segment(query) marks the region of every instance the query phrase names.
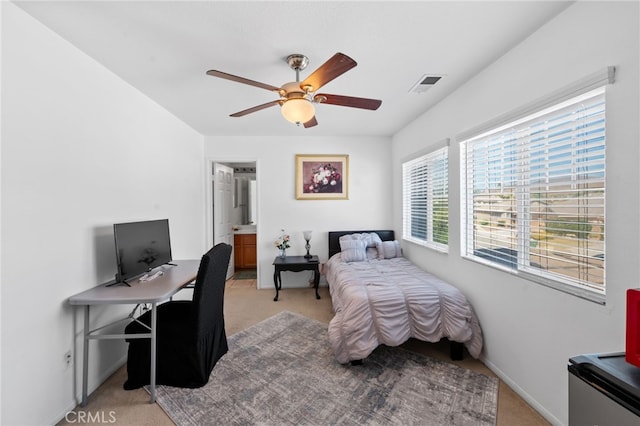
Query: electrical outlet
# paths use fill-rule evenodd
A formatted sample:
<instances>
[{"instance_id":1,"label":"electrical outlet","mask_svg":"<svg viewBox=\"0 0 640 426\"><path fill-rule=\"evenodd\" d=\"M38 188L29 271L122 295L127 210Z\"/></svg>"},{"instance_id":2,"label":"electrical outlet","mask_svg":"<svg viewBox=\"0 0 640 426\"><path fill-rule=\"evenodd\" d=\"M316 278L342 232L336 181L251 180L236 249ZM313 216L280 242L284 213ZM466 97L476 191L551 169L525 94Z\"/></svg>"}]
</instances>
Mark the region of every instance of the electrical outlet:
<instances>
[{"instance_id":1,"label":"electrical outlet","mask_svg":"<svg viewBox=\"0 0 640 426\"><path fill-rule=\"evenodd\" d=\"M72 355L71 351L68 351L64 354L65 366L68 369L70 366L72 362Z\"/></svg>"}]
</instances>

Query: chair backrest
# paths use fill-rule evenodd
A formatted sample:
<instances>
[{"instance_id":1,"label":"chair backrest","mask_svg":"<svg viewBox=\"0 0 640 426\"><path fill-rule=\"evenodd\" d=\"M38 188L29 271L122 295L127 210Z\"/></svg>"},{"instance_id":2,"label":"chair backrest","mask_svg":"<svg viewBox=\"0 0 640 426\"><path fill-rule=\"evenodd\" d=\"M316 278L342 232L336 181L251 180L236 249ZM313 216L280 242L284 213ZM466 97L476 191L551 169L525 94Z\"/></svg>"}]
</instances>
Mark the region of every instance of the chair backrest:
<instances>
[{"instance_id":1,"label":"chair backrest","mask_svg":"<svg viewBox=\"0 0 640 426\"><path fill-rule=\"evenodd\" d=\"M212 248L202 257L196 280L192 302L194 308L192 311L193 319L196 329L196 338L199 338L207 334L215 324L224 321L223 310L224 291L227 271L232 249L231 245L223 243L219 243Z\"/></svg>"}]
</instances>

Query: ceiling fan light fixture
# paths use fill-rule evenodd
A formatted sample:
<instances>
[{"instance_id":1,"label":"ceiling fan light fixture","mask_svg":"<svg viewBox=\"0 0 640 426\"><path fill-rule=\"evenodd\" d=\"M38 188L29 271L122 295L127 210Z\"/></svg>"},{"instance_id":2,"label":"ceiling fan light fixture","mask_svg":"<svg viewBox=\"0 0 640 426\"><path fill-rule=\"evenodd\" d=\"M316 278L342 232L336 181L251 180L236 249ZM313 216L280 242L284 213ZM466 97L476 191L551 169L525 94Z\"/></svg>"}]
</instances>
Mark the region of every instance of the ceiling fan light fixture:
<instances>
[{"instance_id":1,"label":"ceiling fan light fixture","mask_svg":"<svg viewBox=\"0 0 640 426\"><path fill-rule=\"evenodd\" d=\"M292 98L283 103L281 107L281 112L284 118L290 122L295 123L305 123L312 119L315 115L315 107L307 98L302 97L300 98Z\"/></svg>"}]
</instances>

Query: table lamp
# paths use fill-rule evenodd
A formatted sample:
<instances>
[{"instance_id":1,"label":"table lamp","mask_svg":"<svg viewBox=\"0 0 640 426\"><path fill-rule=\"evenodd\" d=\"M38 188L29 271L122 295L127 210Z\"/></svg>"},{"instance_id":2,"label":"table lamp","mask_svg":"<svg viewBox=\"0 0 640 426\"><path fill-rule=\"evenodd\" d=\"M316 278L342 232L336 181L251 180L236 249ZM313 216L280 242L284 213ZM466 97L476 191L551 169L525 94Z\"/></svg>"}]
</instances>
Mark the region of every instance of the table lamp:
<instances>
[{"instance_id":1,"label":"table lamp","mask_svg":"<svg viewBox=\"0 0 640 426\"><path fill-rule=\"evenodd\" d=\"M306 242L305 246L306 250L306 255L304 255L304 259L309 259L313 257L310 254L310 242L312 235L312 231L303 231L303 235Z\"/></svg>"}]
</instances>

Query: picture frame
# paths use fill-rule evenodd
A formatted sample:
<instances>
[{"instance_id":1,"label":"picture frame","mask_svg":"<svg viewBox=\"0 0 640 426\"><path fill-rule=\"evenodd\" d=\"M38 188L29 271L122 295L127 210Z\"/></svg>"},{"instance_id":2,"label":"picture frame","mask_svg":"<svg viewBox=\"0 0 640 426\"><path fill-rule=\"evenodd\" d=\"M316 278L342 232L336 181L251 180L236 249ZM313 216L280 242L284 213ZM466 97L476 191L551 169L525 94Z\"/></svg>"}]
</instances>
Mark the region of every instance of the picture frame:
<instances>
[{"instance_id":1,"label":"picture frame","mask_svg":"<svg viewBox=\"0 0 640 426\"><path fill-rule=\"evenodd\" d=\"M348 166L349 155L338 155L312 154L298 154L296 157L296 170L295 185L296 199L303 200L348 200L348 185L349 181Z\"/></svg>"}]
</instances>

